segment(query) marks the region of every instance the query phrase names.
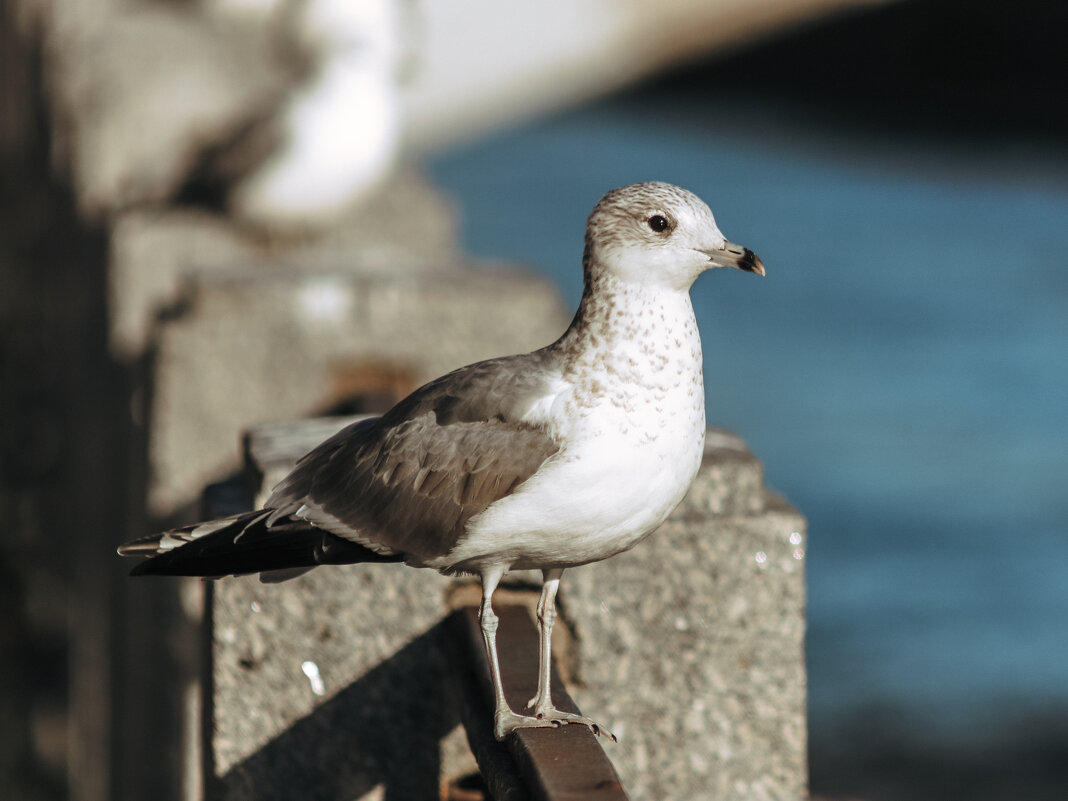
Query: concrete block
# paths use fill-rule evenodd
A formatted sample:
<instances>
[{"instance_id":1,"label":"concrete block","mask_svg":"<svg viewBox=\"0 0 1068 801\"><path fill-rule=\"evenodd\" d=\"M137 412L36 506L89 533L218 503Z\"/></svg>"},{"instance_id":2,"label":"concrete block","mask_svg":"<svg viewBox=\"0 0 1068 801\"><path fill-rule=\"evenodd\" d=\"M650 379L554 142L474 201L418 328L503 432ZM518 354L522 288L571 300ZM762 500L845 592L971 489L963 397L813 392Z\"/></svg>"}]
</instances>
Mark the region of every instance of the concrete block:
<instances>
[{"instance_id":1,"label":"concrete block","mask_svg":"<svg viewBox=\"0 0 1068 801\"><path fill-rule=\"evenodd\" d=\"M628 553L565 573L560 592L561 625L570 645L556 652L572 693L586 714L612 728L621 742L605 746L632 799L802 799L807 797L804 658L804 519L761 485L759 463L736 436L715 428L708 433L704 463L689 496L657 533ZM394 564L320 569L287 584L264 586L249 578L216 582L212 612L215 736L208 744L223 799L281 798L280 787L302 786L306 798L360 797L383 792L390 798L425 798L437 775L443 781L471 769L456 729L460 716L446 676L442 621L451 583L432 572ZM248 451L268 486L308 447L348 421L333 419L253 430ZM314 661L325 692L320 697L301 665Z\"/></svg>"},{"instance_id":2,"label":"concrete block","mask_svg":"<svg viewBox=\"0 0 1068 801\"><path fill-rule=\"evenodd\" d=\"M456 729L460 715L448 683L442 624L446 580L433 572L394 564L317 570L284 585L262 585L254 576L217 582L213 601L213 741L206 746L213 757L215 777L206 781L209 797L234 801L301 798L307 801L376 797L386 787L390 798L423 799L439 797L443 741ZM469 772L474 766L469 760L460 772Z\"/></svg>"},{"instance_id":3,"label":"concrete block","mask_svg":"<svg viewBox=\"0 0 1068 801\"><path fill-rule=\"evenodd\" d=\"M459 260L455 213L449 201L414 169L404 169L396 174L337 228L319 232L313 237L272 237L256 233L219 214L194 208L136 209L118 215L111 229L108 272L110 309L109 334L112 351L123 360L139 359L151 346L157 319L186 306L190 284L214 273L230 273L239 264L248 269L261 264L265 272L285 268L295 272L333 270L422 272L454 266Z\"/></svg>"},{"instance_id":4,"label":"concrete block","mask_svg":"<svg viewBox=\"0 0 1068 801\"><path fill-rule=\"evenodd\" d=\"M73 186L80 210L92 217L102 217L141 203L158 203L171 198L182 185L205 147L226 140L243 126L279 103L293 78L272 56L268 38L245 26L223 24L202 15L186 13L178 6L134 5L100 1L55 3L49 15L48 50L51 82L55 93L56 118L65 121L61 148L69 154Z\"/></svg>"},{"instance_id":5,"label":"concrete block","mask_svg":"<svg viewBox=\"0 0 1068 801\"><path fill-rule=\"evenodd\" d=\"M756 514L700 515L677 513L643 544L612 559L565 573L560 595L574 630L573 695L584 711L613 730L621 741L610 752L629 794L636 799L794 800L807 798L804 642L804 519L779 498L766 494L764 510ZM724 470L714 452L707 454L702 474ZM697 483L691 497L713 488Z\"/></svg>"}]
</instances>

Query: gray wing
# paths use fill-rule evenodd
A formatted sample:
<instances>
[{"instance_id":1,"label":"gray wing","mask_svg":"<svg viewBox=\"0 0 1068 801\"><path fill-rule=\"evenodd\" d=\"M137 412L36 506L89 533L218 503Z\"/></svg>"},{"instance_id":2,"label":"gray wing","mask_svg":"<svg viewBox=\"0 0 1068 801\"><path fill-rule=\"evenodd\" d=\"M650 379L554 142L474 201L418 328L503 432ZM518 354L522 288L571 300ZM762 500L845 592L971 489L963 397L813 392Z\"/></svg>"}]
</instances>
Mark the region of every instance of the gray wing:
<instances>
[{"instance_id":1,"label":"gray wing","mask_svg":"<svg viewBox=\"0 0 1068 801\"><path fill-rule=\"evenodd\" d=\"M495 501L511 493L560 447L546 429L518 420L531 403L549 392L549 381L541 363L541 352L526 355L492 360L462 368L419 389L382 417L350 425L306 455L274 490L267 503L275 520L291 513L380 554L401 553L420 561L447 554L462 537L468 520Z\"/></svg>"}]
</instances>

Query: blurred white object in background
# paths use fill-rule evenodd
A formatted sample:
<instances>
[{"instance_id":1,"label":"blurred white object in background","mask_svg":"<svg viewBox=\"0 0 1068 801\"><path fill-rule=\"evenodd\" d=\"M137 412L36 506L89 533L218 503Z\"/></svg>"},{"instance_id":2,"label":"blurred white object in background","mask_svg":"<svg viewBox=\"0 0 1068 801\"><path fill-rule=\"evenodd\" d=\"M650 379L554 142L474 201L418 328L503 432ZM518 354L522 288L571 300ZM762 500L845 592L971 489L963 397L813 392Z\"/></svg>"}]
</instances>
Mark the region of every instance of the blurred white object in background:
<instances>
[{"instance_id":1,"label":"blurred white object in background","mask_svg":"<svg viewBox=\"0 0 1068 801\"><path fill-rule=\"evenodd\" d=\"M162 4L155 0L53 0L45 17L49 76L59 121L55 148L69 165L78 206L91 219L142 206L190 202L216 209L223 202L238 220L269 228L310 230L334 228L391 176L396 163L600 95L701 54L742 46L746 41L824 14L888 0L634 0L448 0L212 0Z\"/></svg>"},{"instance_id":2,"label":"blurred white object in background","mask_svg":"<svg viewBox=\"0 0 1068 801\"><path fill-rule=\"evenodd\" d=\"M329 224L387 175L401 149L413 154L433 151L479 134L617 89L671 65L717 49L729 49L806 19L884 0L672 0L651 4L638 0L546 0L500 3L490 0L451 0L447 3L398 0L206 0L239 15L274 14L300 48L317 56L316 74L291 97L281 115L283 146L257 171L242 181L230 195L232 212L247 220L272 226ZM400 63L415 59L413 78L400 91ZM417 34L418 46L405 49L405 41Z\"/></svg>"},{"instance_id":3,"label":"blurred white object in background","mask_svg":"<svg viewBox=\"0 0 1068 801\"><path fill-rule=\"evenodd\" d=\"M858 9L893 0L589 0L451 0L445 2L426 0L418 5L420 30L417 73L405 92L405 147L416 152L431 152L619 89L675 65L713 53L741 48L759 38L828 15Z\"/></svg>"},{"instance_id":4,"label":"blurred white object in background","mask_svg":"<svg viewBox=\"0 0 1068 801\"><path fill-rule=\"evenodd\" d=\"M230 210L248 222L274 227L324 227L333 222L388 175L394 165L400 133L400 111L398 77L402 37L399 4L391 0L311 0L296 7L291 23L297 44L314 57L310 78L287 100L278 117L280 145L259 168L241 181L230 193ZM280 4L275 0L268 6L267 0L218 0L236 12L275 12Z\"/></svg>"}]
</instances>

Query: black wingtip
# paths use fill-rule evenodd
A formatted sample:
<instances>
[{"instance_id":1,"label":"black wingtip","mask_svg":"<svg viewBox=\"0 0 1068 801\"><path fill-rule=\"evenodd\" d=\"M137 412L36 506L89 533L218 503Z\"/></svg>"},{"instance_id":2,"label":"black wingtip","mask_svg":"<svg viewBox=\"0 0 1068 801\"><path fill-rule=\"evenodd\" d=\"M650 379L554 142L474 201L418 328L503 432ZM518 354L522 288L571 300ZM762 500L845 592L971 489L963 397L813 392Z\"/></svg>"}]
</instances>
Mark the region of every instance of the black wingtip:
<instances>
[{"instance_id":1,"label":"black wingtip","mask_svg":"<svg viewBox=\"0 0 1068 801\"><path fill-rule=\"evenodd\" d=\"M404 555L399 553L379 554L359 544L314 527L305 521L285 518L268 527L266 513L260 511L233 518L230 525L216 526L201 524L169 532L173 537L179 533L189 537L183 542L160 549L161 534L121 545L118 552L124 556L147 556L132 568L130 576L156 575L195 576L213 578L304 568L310 569L321 565L403 561ZM190 537L191 530L210 529L206 534Z\"/></svg>"}]
</instances>

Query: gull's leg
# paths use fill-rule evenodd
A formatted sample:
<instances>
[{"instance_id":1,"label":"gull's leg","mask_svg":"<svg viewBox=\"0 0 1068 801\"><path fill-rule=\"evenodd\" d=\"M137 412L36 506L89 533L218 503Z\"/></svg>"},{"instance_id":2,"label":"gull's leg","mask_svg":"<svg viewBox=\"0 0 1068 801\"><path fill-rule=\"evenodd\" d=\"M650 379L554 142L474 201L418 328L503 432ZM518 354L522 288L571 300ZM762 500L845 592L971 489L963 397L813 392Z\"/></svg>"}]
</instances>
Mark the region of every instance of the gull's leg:
<instances>
[{"instance_id":1,"label":"gull's leg","mask_svg":"<svg viewBox=\"0 0 1068 801\"><path fill-rule=\"evenodd\" d=\"M603 734L615 741L615 737L611 732L587 717L559 710L553 705L551 697L551 635L557 616L555 601L563 568L556 568L543 570L543 586L537 609L540 639L539 678L537 695L528 702L527 707L532 708L537 719L558 723L580 723L589 726L594 733Z\"/></svg>"},{"instance_id":2,"label":"gull's leg","mask_svg":"<svg viewBox=\"0 0 1068 801\"><path fill-rule=\"evenodd\" d=\"M543 586L537 609L537 618L540 636L539 663L539 677L537 694L527 704L527 708L534 708L537 717L543 717L543 712L552 708L550 681L551 681L551 639L552 631L557 615L555 605L555 599L563 569L543 570Z\"/></svg>"},{"instance_id":3,"label":"gull's leg","mask_svg":"<svg viewBox=\"0 0 1068 801\"><path fill-rule=\"evenodd\" d=\"M550 720L516 714L509 706L504 693L496 645L496 633L499 621L492 607L492 595L507 569L503 567L493 567L482 573L482 598L479 615L481 629L491 673L495 699L494 732L497 739L502 740L510 732L518 728L529 727L543 727L559 725Z\"/></svg>"}]
</instances>

